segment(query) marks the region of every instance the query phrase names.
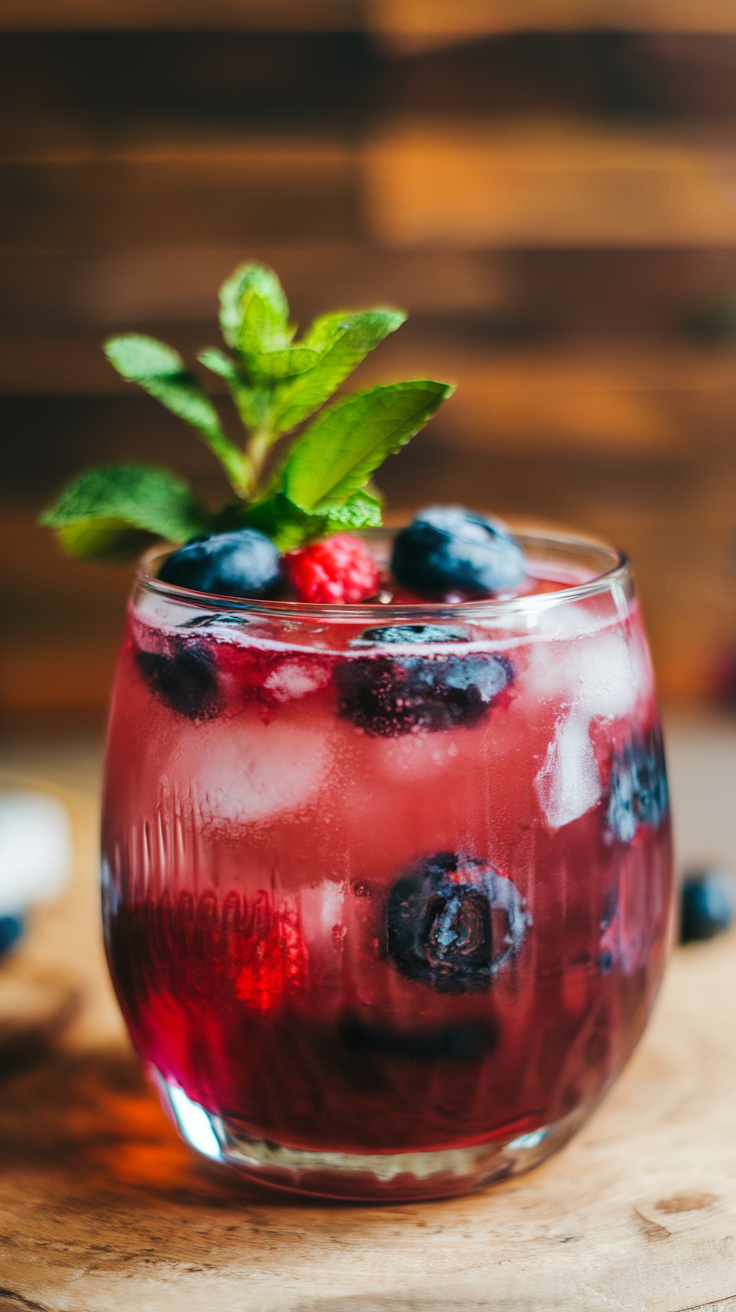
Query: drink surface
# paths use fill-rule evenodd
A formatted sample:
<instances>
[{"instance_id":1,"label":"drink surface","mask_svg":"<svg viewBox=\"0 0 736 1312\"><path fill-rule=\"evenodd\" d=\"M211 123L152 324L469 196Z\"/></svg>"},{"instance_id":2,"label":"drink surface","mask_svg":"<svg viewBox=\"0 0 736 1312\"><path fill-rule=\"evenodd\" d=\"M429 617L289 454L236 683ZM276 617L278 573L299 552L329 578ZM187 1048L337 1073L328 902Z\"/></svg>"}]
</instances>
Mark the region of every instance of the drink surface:
<instances>
[{"instance_id":1,"label":"drink surface","mask_svg":"<svg viewBox=\"0 0 736 1312\"><path fill-rule=\"evenodd\" d=\"M305 1149L376 1153L460 1147L532 1131L601 1096L620 1070L642 1030L663 970L670 903L671 849L664 762L648 651L636 600L612 590L536 611L484 618L416 624L383 619L294 622L286 618L187 609L144 596L131 606L121 650L110 725L103 832L103 898L107 947L115 986L135 1045L147 1063L206 1109L246 1133ZM536 592L576 581L539 569Z\"/></svg>"}]
</instances>

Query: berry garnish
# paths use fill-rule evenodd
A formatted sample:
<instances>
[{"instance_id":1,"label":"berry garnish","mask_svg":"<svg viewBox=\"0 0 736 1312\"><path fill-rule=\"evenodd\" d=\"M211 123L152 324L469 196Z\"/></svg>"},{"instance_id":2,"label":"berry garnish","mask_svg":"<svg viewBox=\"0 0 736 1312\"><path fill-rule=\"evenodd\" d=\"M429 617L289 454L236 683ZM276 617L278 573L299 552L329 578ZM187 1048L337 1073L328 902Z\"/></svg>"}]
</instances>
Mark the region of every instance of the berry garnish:
<instances>
[{"instance_id":1,"label":"berry garnish","mask_svg":"<svg viewBox=\"0 0 736 1312\"><path fill-rule=\"evenodd\" d=\"M609 798L607 810L607 831L610 837L628 843L633 839L639 826L644 825L657 829L669 808L669 799L662 740L659 732L652 731L643 739L634 739L613 756L609 784Z\"/></svg>"},{"instance_id":2,"label":"berry garnish","mask_svg":"<svg viewBox=\"0 0 736 1312\"><path fill-rule=\"evenodd\" d=\"M456 506L432 506L418 513L410 525L396 536L391 569L400 584L421 593L436 595L459 592L478 597L489 597L518 586L526 575L523 550L499 521Z\"/></svg>"},{"instance_id":3,"label":"berry garnish","mask_svg":"<svg viewBox=\"0 0 736 1312\"><path fill-rule=\"evenodd\" d=\"M258 598L278 595L283 583L279 565L279 552L267 536L253 529L243 529L235 531L213 534L189 543L168 557L159 571L158 577L165 582L203 592L226 596Z\"/></svg>"},{"instance_id":4,"label":"berry garnish","mask_svg":"<svg viewBox=\"0 0 736 1312\"><path fill-rule=\"evenodd\" d=\"M365 630L356 638L350 641L350 646L357 647L379 645L402 645L429 644L467 641L469 636L467 630L459 626L426 624L404 625L395 624Z\"/></svg>"},{"instance_id":5,"label":"berry garnish","mask_svg":"<svg viewBox=\"0 0 736 1312\"><path fill-rule=\"evenodd\" d=\"M361 539L347 534L339 534L289 552L282 557L282 569L298 600L313 603L358 603L376 594L380 587L380 574L368 549Z\"/></svg>"},{"instance_id":6,"label":"berry garnish","mask_svg":"<svg viewBox=\"0 0 736 1312\"><path fill-rule=\"evenodd\" d=\"M417 731L435 732L457 727L472 727L486 715L494 701L513 680L513 667L506 657L493 654L473 653L468 655L366 656L340 661L335 672L340 713L371 737L398 737Z\"/></svg>"},{"instance_id":7,"label":"berry garnish","mask_svg":"<svg viewBox=\"0 0 736 1312\"><path fill-rule=\"evenodd\" d=\"M732 925L736 916L736 877L731 873L714 870L690 871L684 877L681 894L680 943L709 939L726 930Z\"/></svg>"},{"instance_id":8,"label":"berry garnish","mask_svg":"<svg viewBox=\"0 0 736 1312\"><path fill-rule=\"evenodd\" d=\"M395 967L407 977L445 993L461 993L488 989L496 972L520 949L528 922L516 886L480 861L444 852L424 860L394 884L387 902L387 955Z\"/></svg>"},{"instance_id":9,"label":"berry garnish","mask_svg":"<svg viewBox=\"0 0 736 1312\"><path fill-rule=\"evenodd\" d=\"M139 650L135 656L138 669L152 693L171 710L193 721L212 719L218 713L220 702L213 656L206 646L197 642L186 642L180 638L171 638L166 652L151 652Z\"/></svg>"}]
</instances>

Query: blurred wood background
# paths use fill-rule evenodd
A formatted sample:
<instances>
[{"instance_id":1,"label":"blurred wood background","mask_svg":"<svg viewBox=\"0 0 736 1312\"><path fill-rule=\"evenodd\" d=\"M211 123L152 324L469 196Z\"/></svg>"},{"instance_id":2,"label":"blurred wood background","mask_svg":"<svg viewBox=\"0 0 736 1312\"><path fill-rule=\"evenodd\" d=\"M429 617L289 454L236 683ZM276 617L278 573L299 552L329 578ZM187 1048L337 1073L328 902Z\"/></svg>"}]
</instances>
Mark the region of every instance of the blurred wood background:
<instances>
[{"instance_id":1,"label":"blurred wood background","mask_svg":"<svg viewBox=\"0 0 736 1312\"><path fill-rule=\"evenodd\" d=\"M301 324L323 309L386 302L406 307L411 319L355 376L358 383L424 374L455 381L459 391L426 432L382 470L381 483L396 512L439 498L580 526L615 540L633 556L664 694L697 701L736 690L736 8L726 0L639 0L368 0L115 1L100 8L86 0L4 0L0 13L0 397L4 438L0 517L4 563L0 709L8 716L101 715L106 700L130 571L67 562L34 524L38 511L79 467L135 457L180 468L214 498L225 492L211 457L183 425L117 378L99 350L104 336L134 328L163 336L188 356L216 338L218 282L243 258L263 259L277 268Z\"/></svg>"}]
</instances>

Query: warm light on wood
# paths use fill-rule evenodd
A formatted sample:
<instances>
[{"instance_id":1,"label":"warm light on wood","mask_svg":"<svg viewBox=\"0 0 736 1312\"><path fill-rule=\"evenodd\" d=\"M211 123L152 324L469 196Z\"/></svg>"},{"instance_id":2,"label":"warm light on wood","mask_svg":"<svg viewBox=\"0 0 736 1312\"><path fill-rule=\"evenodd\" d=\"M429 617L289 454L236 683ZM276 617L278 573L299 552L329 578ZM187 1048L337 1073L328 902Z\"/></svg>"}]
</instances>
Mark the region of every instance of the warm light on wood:
<instances>
[{"instance_id":1,"label":"warm light on wood","mask_svg":"<svg viewBox=\"0 0 736 1312\"><path fill-rule=\"evenodd\" d=\"M549 31L592 28L699 32L736 30L736 14L731 0L477 0L319 0L108 0L102 7L93 0L4 0L0 20L0 30L198 30L315 31L370 30L404 42L404 49L425 49L452 39L469 39L482 35L538 29Z\"/></svg>"},{"instance_id":2,"label":"warm light on wood","mask_svg":"<svg viewBox=\"0 0 736 1312\"><path fill-rule=\"evenodd\" d=\"M573 0L370 0L371 23L381 34L397 40L397 49L408 52L432 48L450 39L465 40L508 32L538 29L544 31L598 29L620 29L638 31L728 32L736 30L736 8L731 0Z\"/></svg>"},{"instance_id":3,"label":"warm light on wood","mask_svg":"<svg viewBox=\"0 0 736 1312\"><path fill-rule=\"evenodd\" d=\"M363 157L367 217L376 238L396 247L445 246L470 249L504 245L639 245L718 244L736 241L736 196L728 176L736 163L731 151L678 138L671 132L615 128L573 120L556 122L548 118L542 121L437 122L417 120L394 124L368 146Z\"/></svg>"}]
</instances>

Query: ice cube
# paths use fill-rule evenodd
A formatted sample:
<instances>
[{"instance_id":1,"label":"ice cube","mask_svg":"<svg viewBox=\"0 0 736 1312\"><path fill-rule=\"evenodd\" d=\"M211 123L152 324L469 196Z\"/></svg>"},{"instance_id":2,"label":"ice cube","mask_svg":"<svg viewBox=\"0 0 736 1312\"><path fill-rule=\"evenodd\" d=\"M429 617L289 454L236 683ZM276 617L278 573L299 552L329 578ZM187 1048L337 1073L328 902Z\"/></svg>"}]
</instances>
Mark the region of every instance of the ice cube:
<instances>
[{"instance_id":1,"label":"ice cube","mask_svg":"<svg viewBox=\"0 0 736 1312\"><path fill-rule=\"evenodd\" d=\"M621 632L598 637L591 643L585 646L589 648L581 675L580 699L584 701L591 716L601 716L609 718L620 718L627 715L632 711L642 687L642 671L638 668L632 651Z\"/></svg>"},{"instance_id":2,"label":"ice cube","mask_svg":"<svg viewBox=\"0 0 736 1312\"><path fill-rule=\"evenodd\" d=\"M545 643L534 646L525 680L544 701L554 700L576 708L590 720L594 717L620 718L630 713L643 686L649 686L646 674L622 633L609 632L581 638L569 643Z\"/></svg>"},{"instance_id":3,"label":"ice cube","mask_svg":"<svg viewBox=\"0 0 736 1312\"><path fill-rule=\"evenodd\" d=\"M284 661L267 678L264 685L276 700L284 702L301 698L316 690L329 681L330 675L329 667L297 661Z\"/></svg>"},{"instance_id":4,"label":"ice cube","mask_svg":"<svg viewBox=\"0 0 736 1312\"><path fill-rule=\"evenodd\" d=\"M293 723L273 721L266 725L254 717L245 723L217 722L200 726L191 736L191 752L183 741L178 766L183 775L177 786L187 792L191 784L195 805L205 824L262 822L283 813L303 808L319 789L332 757L329 735Z\"/></svg>"},{"instance_id":5,"label":"ice cube","mask_svg":"<svg viewBox=\"0 0 736 1312\"><path fill-rule=\"evenodd\" d=\"M535 788L548 823L553 830L579 817L598 801L602 791L600 777L590 738L590 725L595 718L619 719L631 714L641 692L649 689L649 676L622 633L608 632L566 643L541 645L533 653L526 680L543 701L559 703L561 710L545 761L535 780Z\"/></svg>"},{"instance_id":6,"label":"ice cube","mask_svg":"<svg viewBox=\"0 0 736 1312\"><path fill-rule=\"evenodd\" d=\"M545 761L535 779L535 790L550 829L557 829L580 817L598 801L602 790L601 781L590 738L588 717L577 709L557 721L554 739L549 744Z\"/></svg>"}]
</instances>

